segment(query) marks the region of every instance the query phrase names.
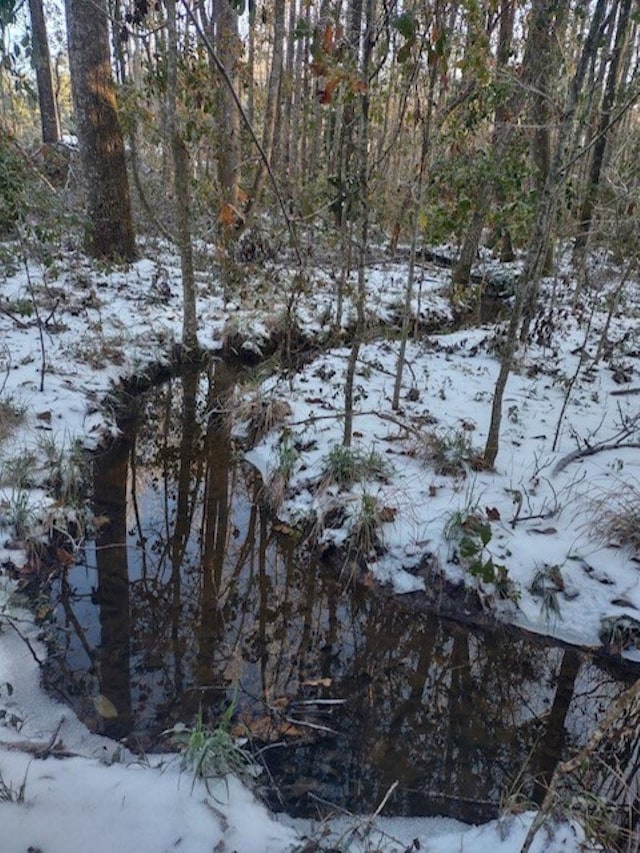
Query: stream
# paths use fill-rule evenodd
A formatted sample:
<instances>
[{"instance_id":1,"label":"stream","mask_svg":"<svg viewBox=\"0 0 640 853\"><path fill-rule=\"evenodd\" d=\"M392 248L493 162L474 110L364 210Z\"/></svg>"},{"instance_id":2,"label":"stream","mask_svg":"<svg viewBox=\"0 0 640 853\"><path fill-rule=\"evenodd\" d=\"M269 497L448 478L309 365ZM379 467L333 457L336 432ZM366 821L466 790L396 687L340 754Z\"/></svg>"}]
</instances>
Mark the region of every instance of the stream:
<instances>
[{"instance_id":1,"label":"stream","mask_svg":"<svg viewBox=\"0 0 640 853\"><path fill-rule=\"evenodd\" d=\"M297 816L316 816L333 807L364 814L374 811L394 781L400 783L384 809L388 815L445 815L474 823L493 818L508 795L540 800L557 761L585 743L594 726L633 677L575 650L515 636L500 628L479 630L415 610L400 598L361 588L279 529L260 502L260 477L238 457L231 441L224 395L237 379L231 369L218 361L207 374L187 373L132 400L130 410L120 419L121 437L94 460L95 511L105 522L98 538L86 543L84 559L64 572L54 585L55 642L45 676L50 689L70 703L88 726L143 751L167 746L166 730L181 720L190 725L199 713L213 727L232 704L235 730L251 733L251 744L267 767L263 792L270 806Z\"/></svg>"}]
</instances>

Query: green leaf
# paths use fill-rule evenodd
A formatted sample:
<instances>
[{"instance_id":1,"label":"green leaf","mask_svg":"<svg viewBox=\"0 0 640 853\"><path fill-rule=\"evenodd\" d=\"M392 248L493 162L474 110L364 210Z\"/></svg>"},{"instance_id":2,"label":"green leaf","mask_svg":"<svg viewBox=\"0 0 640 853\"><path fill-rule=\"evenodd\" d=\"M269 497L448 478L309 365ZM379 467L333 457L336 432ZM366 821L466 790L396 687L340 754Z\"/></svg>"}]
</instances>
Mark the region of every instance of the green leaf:
<instances>
[{"instance_id":1,"label":"green leaf","mask_svg":"<svg viewBox=\"0 0 640 853\"><path fill-rule=\"evenodd\" d=\"M416 22L414 17L408 10L399 15L394 17L392 21L392 25L405 39L415 39L416 33Z\"/></svg>"},{"instance_id":2,"label":"green leaf","mask_svg":"<svg viewBox=\"0 0 640 853\"><path fill-rule=\"evenodd\" d=\"M459 551L461 556L467 559L477 555L480 551L480 545L469 537L465 537L460 541Z\"/></svg>"},{"instance_id":3,"label":"green leaf","mask_svg":"<svg viewBox=\"0 0 640 853\"><path fill-rule=\"evenodd\" d=\"M491 528L489 524L482 524L478 529L478 534L483 546L487 546L490 541L492 537L492 533Z\"/></svg>"}]
</instances>

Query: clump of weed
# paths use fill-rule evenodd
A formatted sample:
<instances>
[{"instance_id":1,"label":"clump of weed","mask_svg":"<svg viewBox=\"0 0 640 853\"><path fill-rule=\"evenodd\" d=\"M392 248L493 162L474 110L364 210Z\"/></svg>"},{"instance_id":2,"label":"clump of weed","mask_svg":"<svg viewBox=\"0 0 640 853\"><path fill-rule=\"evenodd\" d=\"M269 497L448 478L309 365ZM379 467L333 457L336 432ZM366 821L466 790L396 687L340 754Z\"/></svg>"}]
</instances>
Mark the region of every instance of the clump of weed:
<instances>
[{"instance_id":1,"label":"clump of weed","mask_svg":"<svg viewBox=\"0 0 640 853\"><path fill-rule=\"evenodd\" d=\"M285 422L286 418L291 414L291 408L286 401L276 397L265 397L259 394L249 399L242 400L235 404L232 416L234 424L246 422L245 432L247 444L251 447L257 443L274 428Z\"/></svg>"},{"instance_id":2,"label":"clump of weed","mask_svg":"<svg viewBox=\"0 0 640 853\"><path fill-rule=\"evenodd\" d=\"M362 494L360 502L353 518L347 541L348 559L367 559L376 555L382 546L381 533L382 509L376 497L365 492Z\"/></svg>"},{"instance_id":3,"label":"clump of weed","mask_svg":"<svg viewBox=\"0 0 640 853\"><path fill-rule=\"evenodd\" d=\"M25 798L26 780L26 775L22 782L19 786L15 786L6 782L0 772L0 802L7 802L20 804L24 802Z\"/></svg>"},{"instance_id":4,"label":"clump of weed","mask_svg":"<svg viewBox=\"0 0 640 853\"><path fill-rule=\"evenodd\" d=\"M36 475L37 457L34 451L24 448L21 452L5 458L0 462L0 485L8 486L18 490L33 488L38 485Z\"/></svg>"},{"instance_id":5,"label":"clump of weed","mask_svg":"<svg viewBox=\"0 0 640 853\"><path fill-rule=\"evenodd\" d=\"M0 400L0 445L12 435L17 428L24 422L25 416L25 410L8 399Z\"/></svg>"},{"instance_id":6,"label":"clump of weed","mask_svg":"<svg viewBox=\"0 0 640 853\"><path fill-rule=\"evenodd\" d=\"M478 471L485 468L481 451L474 447L471 438L471 431L463 428L458 430L434 431L421 432L412 436L411 452L426 464L434 467L436 473L446 476L466 475L469 470Z\"/></svg>"},{"instance_id":7,"label":"clump of weed","mask_svg":"<svg viewBox=\"0 0 640 853\"><path fill-rule=\"evenodd\" d=\"M265 487L265 493L270 507L275 513L280 508L284 500L289 482L292 476L299 457L299 453L292 439L290 430L285 429L281 437L278 449L278 464L271 474Z\"/></svg>"},{"instance_id":8,"label":"clump of weed","mask_svg":"<svg viewBox=\"0 0 640 853\"><path fill-rule=\"evenodd\" d=\"M14 488L8 498L2 502L2 514L0 518L0 525L12 528L15 538L19 540L25 540L32 535L36 522L36 516L27 491L21 488Z\"/></svg>"},{"instance_id":9,"label":"clump of weed","mask_svg":"<svg viewBox=\"0 0 640 853\"><path fill-rule=\"evenodd\" d=\"M556 565L547 565L537 569L535 573L529 589L532 596L541 599L541 611L548 622L553 618L561 618L560 604L558 598L558 593L563 592L565 587L560 568Z\"/></svg>"},{"instance_id":10,"label":"clump of weed","mask_svg":"<svg viewBox=\"0 0 640 853\"><path fill-rule=\"evenodd\" d=\"M340 486L347 486L357 482L374 479L385 481L392 472L392 467L386 459L374 449L365 450L361 448L335 444L323 458L321 462L323 479L329 483L334 483Z\"/></svg>"},{"instance_id":11,"label":"clump of weed","mask_svg":"<svg viewBox=\"0 0 640 853\"><path fill-rule=\"evenodd\" d=\"M231 733L231 724L234 711L233 702L227 709L216 727L212 729L204 724L201 709L192 727L179 723L166 732L182 750L182 768L192 770L194 784L197 779L207 780L234 775L244 779L252 775L251 771L254 766L251 754L243 747Z\"/></svg>"},{"instance_id":12,"label":"clump of weed","mask_svg":"<svg viewBox=\"0 0 640 853\"><path fill-rule=\"evenodd\" d=\"M45 458L45 485L49 487L57 502L64 507L73 508L82 508L87 493L88 467L87 456L80 441L75 441L68 447L63 443L58 443L52 439L46 438L41 441L41 445Z\"/></svg>"},{"instance_id":13,"label":"clump of weed","mask_svg":"<svg viewBox=\"0 0 640 853\"><path fill-rule=\"evenodd\" d=\"M621 491L614 493L610 492L604 495L595 502L593 517L589 527L592 537L606 544L613 544L626 549L636 554L640 553L640 488L628 484Z\"/></svg>"},{"instance_id":14,"label":"clump of weed","mask_svg":"<svg viewBox=\"0 0 640 853\"><path fill-rule=\"evenodd\" d=\"M456 511L451 514L444 528L444 534L447 539L455 544L454 557L473 577L485 584L492 584L500 597L516 601L519 597L518 590L509 576L506 566L496 562L489 548L493 533L490 522L485 518L477 507L470 507L466 510Z\"/></svg>"}]
</instances>

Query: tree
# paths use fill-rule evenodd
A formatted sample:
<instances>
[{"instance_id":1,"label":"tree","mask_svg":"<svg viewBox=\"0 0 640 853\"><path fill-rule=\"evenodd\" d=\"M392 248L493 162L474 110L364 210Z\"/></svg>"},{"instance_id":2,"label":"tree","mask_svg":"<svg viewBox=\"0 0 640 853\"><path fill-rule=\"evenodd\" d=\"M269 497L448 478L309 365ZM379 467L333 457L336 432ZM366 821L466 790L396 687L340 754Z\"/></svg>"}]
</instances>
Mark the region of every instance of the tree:
<instances>
[{"instance_id":1,"label":"tree","mask_svg":"<svg viewBox=\"0 0 640 853\"><path fill-rule=\"evenodd\" d=\"M198 350L196 303L196 293L194 273L191 227L191 218L189 153L183 135L177 107L178 77L178 38L176 5L175 0L166 0L165 5L167 16L166 98L167 135L173 162L173 180L175 213L177 229L176 240L180 255L183 293L183 319L182 344L187 353Z\"/></svg>"},{"instance_id":2,"label":"tree","mask_svg":"<svg viewBox=\"0 0 640 853\"><path fill-rule=\"evenodd\" d=\"M501 363L492 403L491 418L484 453L484 463L493 468L498 452L503 397L518 341L518 332L526 334L540 279L544 270L548 253L549 239L555 220L560 197L567 177L567 172L575 147L574 124L588 66L598 49L598 34L605 11L606 0L598 0L573 78L569 83L561 126L545 182L538 199L535 225L529 244L523 270L519 280L501 355Z\"/></svg>"},{"instance_id":3,"label":"tree","mask_svg":"<svg viewBox=\"0 0 640 853\"><path fill-rule=\"evenodd\" d=\"M57 105L54 91L49 47L42 0L29 0L29 5L32 33L32 61L35 68L43 142L47 144L56 144L60 138L60 126Z\"/></svg>"},{"instance_id":4,"label":"tree","mask_svg":"<svg viewBox=\"0 0 640 853\"><path fill-rule=\"evenodd\" d=\"M624 0L618 4L618 18L614 45L612 50L604 93L600 110L600 115L594 139L594 144L586 189L579 217L579 233L576 239L575 247L578 251L583 250L586 246L593 216L593 211L602 172L612 112L619 86L621 60L628 32L631 7L631 0Z\"/></svg>"},{"instance_id":5,"label":"tree","mask_svg":"<svg viewBox=\"0 0 640 853\"><path fill-rule=\"evenodd\" d=\"M88 253L94 257L117 261L131 261L136 253L123 140L118 118L116 96L112 73L109 40L108 14L105 0L65 0L71 80L77 133L85 186L88 223L85 242Z\"/></svg>"}]
</instances>

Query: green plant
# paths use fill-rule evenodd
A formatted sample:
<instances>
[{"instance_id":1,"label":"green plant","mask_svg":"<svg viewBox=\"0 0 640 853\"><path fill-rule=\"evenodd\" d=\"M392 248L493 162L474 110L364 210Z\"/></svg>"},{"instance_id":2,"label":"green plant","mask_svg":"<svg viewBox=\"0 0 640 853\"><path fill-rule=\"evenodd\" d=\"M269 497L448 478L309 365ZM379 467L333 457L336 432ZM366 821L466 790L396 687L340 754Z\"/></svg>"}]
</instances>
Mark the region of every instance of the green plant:
<instances>
[{"instance_id":1,"label":"green plant","mask_svg":"<svg viewBox=\"0 0 640 853\"><path fill-rule=\"evenodd\" d=\"M350 557L361 557L366 558L374 554L381 543L379 532L381 520L380 507L376 497L363 492L357 511L354 516L348 538L348 553Z\"/></svg>"},{"instance_id":2,"label":"green plant","mask_svg":"<svg viewBox=\"0 0 640 853\"><path fill-rule=\"evenodd\" d=\"M350 485L356 482L369 479L385 480L391 473L392 467L384 457L372 448L367 451L363 449L339 444L335 444L323 458L321 462L323 477L328 481L343 486Z\"/></svg>"},{"instance_id":3,"label":"green plant","mask_svg":"<svg viewBox=\"0 0 640 853\"><path fill-rule=\"evenodd\" d=\"M473 446L471 439L471 429L462 428L457 430L450 429L445 431L428 431L415 436L413 440L413 453L427 464L433 465L437 473L443 475L450 475L467 474L469 469L477 471L483 468L480 451Z\"/></svg>"},{"instance_id":4,"label":"green plant","mask_svg":"<svg viewBox=\"0 0 640 853\"><path fill-rule=\"evenodd\" d=\"M536 570L530 586L530 592L533 596L541 599L541 611L548 622L553 617L561 617L560 606L557 594L565 588L560 569L557 565L546 565Z\"/></svg>"},{"instance_id":5,"label":"green plant","mask_svg":"<svg viewBox=\"0 0 640 853\"><path fill-rule=\"evenodd\" d=\"M40 445L45 456L46 474L45 484L50 488L54 497L62 506L78 508L82 506L87 492L87 470L88 466L87 457L80 441L74 439L68 448L65 442L57 443L54 439L48 437L41 439Z\"/></svg>"},{"instance_id":6,"label":"green plant","mask_svg":"<svg viewBox=\"0 0 640 853\"><path fill-rule=\"evenodd\" d=\"M12 526L16 539L21 540L28 538L33 532L36 521L35 513L29 499L28 491L18 488L12 490L11 497L6 505L4 517L4 523Z\"/></svg>"},{"instance_id":7,"label":"green plant","mask_svg":"<svg viewBox=\"0 0 640 853\"><path fill-rule=\"evenodd\" d=\"M231 733L231 722L235 707L233 702L227 709L216 727L212 730L204 724L201 709L198 713L195 723L191 728L180 722L166 732L182 749L182 764L185 769L190 769L194 775L194 784L197 779L223 778L229 775L235 775L241 777L249 777L254 766L251 754L239 744Z\"/></svg>"},{"instance_id":8,"label":"green plant","mask_svg":"<svg viewBox=\"0 0 640 853\"><path fill-rule=\"evenodd\" d=\"M7 802L20 804L24 802L26 785L26 774L20 786L16 788L5 782L1 772L0 773L0 802Z\"/></svg>"},{"instance_id":9,"label":"green plant","mask_svg":"<svg viewBox=\"0 0 640 853\"><path fill-rule=\"evenodd\" d=\"M292 475L299 457L299 453L292 440L290 429L285 429L282 434L278 450L278 462L277 471L284 478L285 482L289 481Z\"/></svg>"},{"instance_id":10,"label":"green plant","mask_svg":"<svg viewBox=\"0 0 640 853\"><path fill-rule=\"evenodd\" d=\"M476 505L472 509L468 504L467 509L453 512L445 525L444 532L445 538L456 543L456 552L458 560L471 575L486 584L493 584L500 597L517 600L518 592L510 578L506 566L496 562L489 548L493 535L490 522L483 517Z\"/></svg>"},{"instance_id":11,"label":"green plant","mask_svg":"<svg viewBox=\"0 0 640 853\"><path fill-rule=\"evenodd\" d=\"M25 409L17 405L10 399L0 400L0 443L6 440L25 419Z\"/></svg>"},{"instance_id":12,"label":"green plant","mask_svg":"<svg viewBox=\"0 0 640 853\"><path fill-rule=\"evenodd\" d=\"M36 487L36 482L34 476L34 471L36 467L37 459L35 452L25 448L16 454L2 460L0 472L0 482L4 485L13 487L15 489L26 489Z\"/></svg>"}]
</instances>

